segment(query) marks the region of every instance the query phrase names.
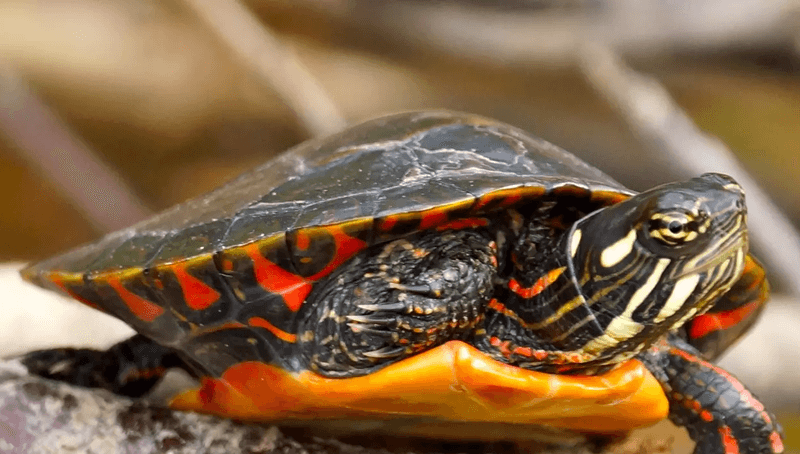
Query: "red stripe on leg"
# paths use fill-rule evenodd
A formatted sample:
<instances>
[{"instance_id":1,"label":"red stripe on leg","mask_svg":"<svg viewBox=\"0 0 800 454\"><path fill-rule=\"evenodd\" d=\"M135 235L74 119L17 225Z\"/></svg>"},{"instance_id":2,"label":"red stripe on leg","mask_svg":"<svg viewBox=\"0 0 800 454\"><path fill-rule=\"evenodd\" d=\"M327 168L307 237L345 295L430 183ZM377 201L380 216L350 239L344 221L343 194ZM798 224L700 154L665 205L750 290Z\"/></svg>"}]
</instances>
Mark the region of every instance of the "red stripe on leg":
<instances>
[{"instance_id":1,"label":"red stripe on leg","mask_svg":"<svg viewBox=\"0 0 800 454\"><path fill-rule=\"evenodd\" d=\"M740 454L738 443L736 439L733 435L731 429L727 426L721 426L719 429L722 441L722 444L725 450L724 453L727 454Z\"/></svg>"}]
</instances>

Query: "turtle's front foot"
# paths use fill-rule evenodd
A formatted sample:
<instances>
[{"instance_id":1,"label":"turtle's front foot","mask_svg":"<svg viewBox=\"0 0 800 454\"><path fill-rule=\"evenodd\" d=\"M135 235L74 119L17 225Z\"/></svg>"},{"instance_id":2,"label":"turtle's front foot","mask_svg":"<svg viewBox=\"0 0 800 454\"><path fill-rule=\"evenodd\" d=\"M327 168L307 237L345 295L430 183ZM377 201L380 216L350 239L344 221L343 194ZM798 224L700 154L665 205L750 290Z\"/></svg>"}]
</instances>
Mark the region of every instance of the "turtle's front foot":
<instances>
[{"instance_id":1,"label":"turtle's front foot","mask_svg":"<svg viewBox=\"0 0 800 454\"><path fill-rule=\"evenodd\" d=\"M653 347L641 356L642 361L661 383L670 403L670 418L675 424L686 427L691 438L697 443L694 454L775 454L783 452L782 431L774 416L731 374L703 359L698 351L678 337L671 335L668 339Z\"/></svg>"},{"instance_id":2,"label":"turtle's front foot","mask_svg":"<svg viewBox=\"0 0 800 454\"><path fill-rule=\"evenodd\" d=\"M147 393L171 367L182 367L183 363L172 350L161 346L141 335L137 335L121 342L104 351L88 349L66 348L36 351L26 354L20 359L31 374L84 387L107 389L117 394L133 397L139 397Z\"/></svg>"}]
</instances>

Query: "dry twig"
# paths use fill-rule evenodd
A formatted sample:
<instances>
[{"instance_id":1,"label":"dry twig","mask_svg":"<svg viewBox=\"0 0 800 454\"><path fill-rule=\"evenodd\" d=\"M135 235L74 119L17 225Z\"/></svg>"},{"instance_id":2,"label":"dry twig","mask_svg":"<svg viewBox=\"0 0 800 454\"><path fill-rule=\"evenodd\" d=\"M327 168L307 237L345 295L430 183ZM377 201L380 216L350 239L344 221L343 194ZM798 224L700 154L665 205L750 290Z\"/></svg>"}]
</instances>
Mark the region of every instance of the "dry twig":
<instances>
[{"instance_id":1,"label":"dry twig","mask_svg":"<svg viewBox=\"0 0 800 454\"><path fill-rule=\"evenodd\" d=\"M151 212L145 207L135 194L115 172L98 158L96 154L47 106L9 66L0 63L0 132L5 134L14 144L18 152L31 166L57 185L72 202L100 232L113 231L130 225L149 216Z\"/></svg>"},{"instance_id":2,"label":"dry twig","mask_svg":"<svg viewBox=\"0 0 800 454\"><path fill-rule=\"evenodd\" d=\"M699 129L675 102L664 87L657 80L636 72L630 68L609 48L599 45L587 45L581 54L581 67L588 81L603 95L622 117L628 126L652 152L654 159L663 162L687 176L693 176L703 172L716 171L729 174L747 189L750 233L753 244L761 251L760 257L780 283L786 286L796 295L800 294L800 236L792 224L740 164L728 148L718 139Z\"/></svg>"},{"instance_id":3,"label":"dry twig","mask_svg":"<svg viewBox=\"0 0 800 454\"><path fill-rule=\"evenodd\" d=\"M307 70L292 51L281 43L278 37L259 21L239 1L225 0L185 0L188 4L222 42L235 52L242 62L258 76L266 86L271 87L293 110L305 129L315 136L327 135L343 128L346 123L335 104L330 98L319 83Z\"/></svg>"}]
</instances>

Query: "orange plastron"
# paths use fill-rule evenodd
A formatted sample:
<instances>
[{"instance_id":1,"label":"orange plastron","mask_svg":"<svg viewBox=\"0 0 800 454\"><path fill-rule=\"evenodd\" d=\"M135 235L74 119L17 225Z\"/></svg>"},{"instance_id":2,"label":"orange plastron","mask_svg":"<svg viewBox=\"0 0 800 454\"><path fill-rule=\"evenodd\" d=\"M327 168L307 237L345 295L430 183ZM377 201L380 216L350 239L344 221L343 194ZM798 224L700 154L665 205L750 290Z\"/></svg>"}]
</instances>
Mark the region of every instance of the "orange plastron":
<instances>
[{"instance_id":1,"label":"orange plastron","mask_svg":"<svg viewBox=\"0 0 800 454\"><path fill-rule=\"evenodd\" d=\"M174 409L199 411L236 419L266 421L311 420L344 420L415 420L417 425L402 424L405 434L465 437L463 423L542 426L594 433L618 433L649 425L666 418L668 403L658 382L637 360L631 360L615 370L599 376L566 376L530 371L498 362L463 342L451 341L445 344L365 376L338 379L323 377L310 371L291 373L274 366L256 362L245 362L230 367L219 379L205 378L199 387L182 393L172 400L171 405ZM492 434L482 434L477 426L472 438L493 438Z\"/></svg>"}]
</instances>

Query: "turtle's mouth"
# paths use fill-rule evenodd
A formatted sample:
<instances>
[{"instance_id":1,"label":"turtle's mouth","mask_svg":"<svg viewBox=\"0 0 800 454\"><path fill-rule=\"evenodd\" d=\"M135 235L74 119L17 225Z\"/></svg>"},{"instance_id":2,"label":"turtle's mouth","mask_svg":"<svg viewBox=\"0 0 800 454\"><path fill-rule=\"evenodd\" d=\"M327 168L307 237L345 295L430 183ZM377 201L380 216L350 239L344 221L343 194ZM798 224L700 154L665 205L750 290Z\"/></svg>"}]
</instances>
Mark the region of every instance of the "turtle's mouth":
<instances>
[{"instance_id":1,"label":"turtle's mouth","mask_svg":"<svg viewBox=\"0 0 800 454\"><path fill-rule=\"evenodd\" d=\"M684 266L675 274L675 278L679 279L688 275L695 274L703 274L708 273L712 270L721 266L727 261L732 260L738 268L742 268L744 263L744 258L747 254L749 248L748 233L745 222L745 215L736 216L735 223L735 228L721 237L711 245L704 250L706 252L688 260Z\"/></svg>"},{"instance_id":2,"label":"turtle's mouth","mask_svg":"<svg viewBox=\"0 0 800 454\"><path fill-rule=\"evenodd\" d=\"M693 274L704 274L723 265L726 261L733 260L739 265L743 265L744 258L747 254L748 250L748 242L746 238L746 234L742 234L742 238L722 251L704 260L694 263L695 266L683 268L676 278L679 279L685 276Z\"/></svg>"}]
</instances>

